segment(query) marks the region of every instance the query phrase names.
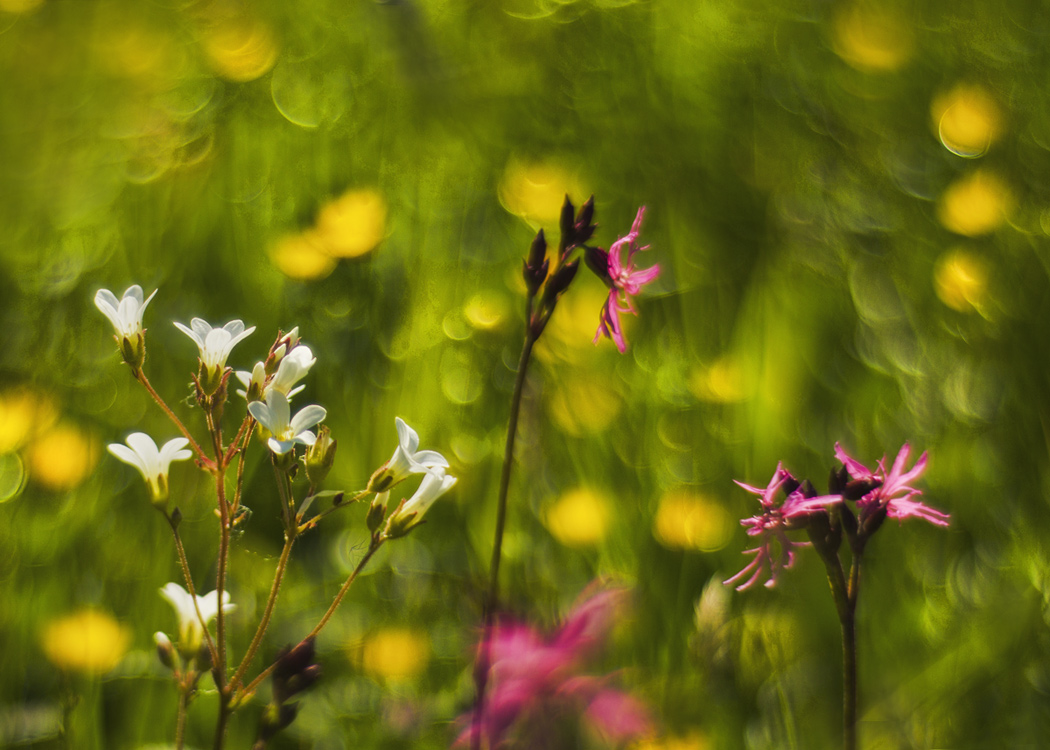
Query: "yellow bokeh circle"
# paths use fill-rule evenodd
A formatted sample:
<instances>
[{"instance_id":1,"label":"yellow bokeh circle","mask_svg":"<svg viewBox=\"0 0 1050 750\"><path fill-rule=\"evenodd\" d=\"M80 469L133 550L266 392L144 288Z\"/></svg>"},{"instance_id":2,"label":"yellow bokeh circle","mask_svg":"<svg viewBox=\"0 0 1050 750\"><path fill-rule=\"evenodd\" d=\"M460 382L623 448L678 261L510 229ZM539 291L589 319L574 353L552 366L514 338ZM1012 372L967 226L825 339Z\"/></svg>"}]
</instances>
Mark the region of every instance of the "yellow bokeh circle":
<instances>
[{"instance_id":1,"label":"yellow bokeh circle","mask_svg":"<svg viewBox=\"0 0 1050 750\"><path fill-rule=\"evenodd\" d=\"M595 546L606 538L612 521L611 504L606 496L588 488L578 488L566 492L554 501L545 513L544 522L551 534L561 543L567 546L580 548Z\"/></svg>"},{"instance_id":2,"label":"yellow bokeh circle","mask_svg":"<svg viewBox=\"0 0 1050 750\"><path fill-rule=\"evenodd\" d=\"M911 58L914 50L914 36L909 23L891 10L873 3L857 2L843 7L836 15L832 29L832 46L837 55L852 67L865 72L887 72L899 69Z\"/></svg>"},{"instance_id":3,"label":"yellow bokeh circle","mask_svg":"<svg viewBox=\"0 0 1050 750\"><path fill-rule=\"evenodd\" d=\"M273 32L268 26L258 19L247 16L234 16L203 25L200 32L201 43L210 64L219 75L234 82L246 82L257 79L269 71L275 65L278 55L278 45Z\"/></svg>"},{"instance_id":4,"label":"yellow bokeh circle","mask_svg":"<svg viewBox=\"0 0 1050 750\"><path fill-rule=\"evenodd\" d=\"M960 312L978 312L986 305L988 285L988 268L984 261L972 253L962 249L954 249L943 254L937 261L934 271L934 281L936 293L944 304Z\"/></svg>"},{"instance_id":5,"label":"yellow bokeh circle","mask_svg":"<svg viewBox=\"0 0 1050 750\"><path fill-rule=\"evenodd\" d=\"M322 244L315 232L308 231L281 238L273 248L271 254L274 263L285 276L298 280L317 280L327 277L335 268L337 260L325 252Z\"/></svg>"},{"instance_id":6,"label":"yellow bokeh circle","mask_svg":"<svg viewBox=\"0 0 1050 750\"><path fill-rule=\"evenodd\" d=\"M41 637L43 650L49 661L56 666L65 670L97 674L108 672L116 666L127 651L130 640L130 631L109 614L91 609L86 609L54 620L45 627Z\"/></svg>"},{"instance_id":7,"label":"yellow bokeh circle","mask_svg":"<svg viewBox=\"0 0 1050 750\"><path fill-rule=\"evenodd\" d=\"M512 160L506 168L498 189L501 202L507 210L531 223L550 226L552 230L556 229L566 194L576 199L583 194L579 181L566 167L550 162L527 162Z\"/></svg>"},{"instance_id":8,"label":"yellow bokeh circle","mask_svg":"<svg viewBox=\"0 0 1050 750\"><path fill-rule=\"evenodd\" d=\"M425 634L406 628L389 628L378 631L366 639L361 649L361 665L364 671L373 676L388 679L402 679L414 677L421 673L429 661L431 652L429 640Z\"/></svg>"},{"instance_id":9,"label":"yellow bokeh circle","mask_svg":"<svg viewBox=\"0 0 1050 750\"><path fill-rule=\"evenodd\" d=\"M49 429L58 419L58 411L53 399L46 394L27 387L21 387L3 391L0 395L0 453L11 452L21 447L33 437Z\"/></svg>"},{"instance_id":10,"label":"yellow bokeh circle","mask_svg":"<svg viewBox=\"0 0 1050 750\"><path fill-rule=\"evenodd\" d=\"M316 237L324 251L333 257L348 258L361 256L374 249L384 238L386 233L387 207L385 200L377 191L368 188L349 191L325 204L318 213L316 224Z\"/></svg>"},{"instance_id":11,"label":"yellow bokeh circle","mask_svg":"<svg viewBox=\"0 0 1050 750\"><path fill-rule=\"evenodd\" d=\"M941 96L936 97L931 105L931 119L941 142L948 150L960 156L971 158L982 156L999 137L1003 129L1003 114L997 101L987 89L978 85L960 84Z\"/></svg>"},{"instance_id":12,"label":"yellow bokeh circle","mask_svg":"<svg viewBox=\"0 0 1050 750\"><path fill-rule=\"evenodd\" d=\"M27 448L26 455L30 479L46 488L58 491L70 490L78 486L91 475L99 459L100 447L98 439L78 426L68 423L60 423L31 443Z\"/></svg>"},{"instance_id":13,"label":"yellow bokeh circle","mask_svg":"<svg viewBox=\"0 0 1050 750\"><path fill-rule=\"evenodd\" d=\"M1012 190L996 173L979 169L959 179L950 185L941 196L938 206L938 217L943 226L955 233L972 237L987 234L999 228L1007 219L1013 209L1015 201Z\"/></svg>"},{"instance_id":14,"label":"yellow bokeh circle","mask_svg":"<svg viewBox=\"0 0 1050 750\"><path fill-rule=\"evenodd\" d=\"M684 489L668 491L660 498L653 523L653 535L660 544L667 548L710 552L723 548L730 540L735 528L734 520L720 504L702 494Z\"/></svg>"}]
</instances>

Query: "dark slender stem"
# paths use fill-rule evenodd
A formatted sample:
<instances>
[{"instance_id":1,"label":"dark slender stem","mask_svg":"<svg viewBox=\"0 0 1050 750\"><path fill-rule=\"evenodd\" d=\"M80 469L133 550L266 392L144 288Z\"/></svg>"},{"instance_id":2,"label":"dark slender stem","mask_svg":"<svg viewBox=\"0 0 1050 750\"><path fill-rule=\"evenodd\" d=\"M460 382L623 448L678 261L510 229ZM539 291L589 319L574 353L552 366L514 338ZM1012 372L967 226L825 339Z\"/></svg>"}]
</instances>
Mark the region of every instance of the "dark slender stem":
<instances>
[{"instance_id":1,"label":"dark slender stem","mask_svg":"<svg viewBox=\"0 0 1050 750\"><path fill-rule=\"evenodd\" d=\"M213 748L216 750L222 750L225 740L225 734L228 721L231 712L229 708L228 703L225 699L221 699L219 705L219 713L217 718L216 729Z\"/></svg>"},{"instance_id":2,"label":"dark slender stem","mask_svg":"<svg viewBox=\"0 0 1050 750\"><path fill-rule=\"evenodd\" d=\"M479 750L481 746L482 722L490 661L489 644L495 614L498 608L499 586L499 573L506 516L507 501L518 421L527 368L536 338L532 319L534 297L529 295L526 308L526 335L519 361L511 402L506 441L497 502L497 513L488 592L484 603L483 632L475 671L476 691L473 721L475 731L472 742L472 750Z\"/></svg>"},{"instance_id":3,"label":"dark slender stem","mask_svg":"<svg viewBox=\"0 0 1050 750\"><path fill-rule=\"evenodd\" d=\"M140 369L134 369L133 375L146 389L160 407L188 441L201 463L210 471L214 471L216 464L206 455L201 447L195 440L188 430L162 398L152 386L144 372Z\"/></svg>"},{"instance_id":4,"label":"dark slender stem","mask_svg":"<svg viewBox=\"0 0 1050 750\"><path fill-rule=\"evenodd\" d=\"M856 750L857 687L856 635L854 611L851 607L848 615L842 622L843 670L843 743L844 750Z\"/></svg>"}]
</instances>

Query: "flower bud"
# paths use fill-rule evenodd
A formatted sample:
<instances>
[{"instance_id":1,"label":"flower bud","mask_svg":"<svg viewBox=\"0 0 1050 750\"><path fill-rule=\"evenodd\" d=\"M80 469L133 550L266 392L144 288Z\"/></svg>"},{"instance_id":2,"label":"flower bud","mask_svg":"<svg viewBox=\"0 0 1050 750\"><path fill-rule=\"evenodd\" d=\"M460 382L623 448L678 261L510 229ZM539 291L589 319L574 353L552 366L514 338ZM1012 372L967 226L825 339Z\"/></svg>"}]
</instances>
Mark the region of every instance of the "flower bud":
<instances>
[{"instance_id":1,"label":"flower bud","mask_svg":"<svg viewBox=\"0 0 1050 750\"><path fill-rule=\"evenodd\" d=\"M369 507L366 517L366 524L370 533L374 533L382 524L385 517L389 496L389 492L380 492L375 497Z\"/></svg>"},{"instance_id":2,"label":"flower bud","mask_svg":"<svg viewBox=\"0 0 1050 750\"><path fill-rule=\"evenodd\" d=\"M133 370L141 370L145 359L145 349L144 334L141 330L135 333L118 338L118 343L122 357L124 362L131 366Z\"/></svg>"},{"instance_id":3,"label":"flower bud","mask_svg":"<svg viewBox=\"0 0 1050 750\"><path fill-rule=\"evenodd\" d=\"M542 227L532 242L529 255L524 265L523 276L530 295L535 294L547 276L549 264L546 258L547 245Z\"/></svg>"},{"instance_id":4,"label":"flower bud","mask_svg":"<svg viewBox=\"0 0 1050 750\"><path fill-rule=\"evenodd\" d=\"M574 219L575 209L568 194L566 194L561 211L559 224L562 237L563 249L572 243L571 238L574 233Z\"/></svg>"},{"instance_id":5,"label":"flower bud","mask_svg":"<svg viewBox=\"0 0 1050 750\"><path fill-rule=\"evenodd\" d=\"M573 280L578 270L579 264L578 259L566 264L559 269L549 278L544 295L544 305L552 305L562 293L566 290Z\"/></svg>"},{"instance_id":6,"label":"flower bud","mask_svg":"<svg viewBox=\"0 0 1050 750\"><path fill-rule=\"evenodd\" d=\"M611 277L608 270L608 253L603 249L596 247L587 247L584 253L584 257L587 265L596 276L604 283L611 288L613 284Z\"/></svg>"},{"instance_id":7,"label":"flower bud","mask_svg":"<svg viewBox=\"0 0 1050 750\"><path fill-rule=\"evenodd\" d=\"M162 664L169 669L176 669L178 662L178 657L175 648L167 635L162 632L158 631L154 635L158 656Z\"/></svg>"},{"instance_id":8,"label":"flower bud","mask_svg":"<svg viewBox=\"0 0 1050 750\"><path fill-rule=\"evenodd\" d=\"M306 471L308 479L313 487L319 487L329 473L334 463L337 445L337 441L331 437L330 429L323 425L319 427L315 443L306 450Z\"/></svg>"},{"instance_id":9,"label":"flower bud","mask_svg":"<svg viewBox=\"0 0 1050 750\"><path fill-rule=\"evenodd\" d=\"M574 244L581 244L586 242L593 234L596 228L592 223L594 212L594 197L592 194L587 201L582 205L577 215L574 228L575 232L574 239Z\"/></svg>"}]
</instances>

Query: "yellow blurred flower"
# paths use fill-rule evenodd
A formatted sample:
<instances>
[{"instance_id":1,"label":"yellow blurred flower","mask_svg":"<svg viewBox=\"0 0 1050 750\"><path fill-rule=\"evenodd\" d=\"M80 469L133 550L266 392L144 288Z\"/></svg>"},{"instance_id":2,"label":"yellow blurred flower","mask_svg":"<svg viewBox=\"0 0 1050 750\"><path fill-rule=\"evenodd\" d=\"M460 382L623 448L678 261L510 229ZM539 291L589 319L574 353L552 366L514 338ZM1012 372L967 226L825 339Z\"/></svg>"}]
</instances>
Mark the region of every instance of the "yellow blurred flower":
<instances>
[{"instance_id":1,"label":"yellow blurred flower","mask_svg":"<svg viewBox=\"0 0 1050 750\"><path fill-rule=\"evenodd\" d=\"M259 19L242 14L215 20L200 27L201 42L210 65L222 77L235 82L247 82L261 77L273 67L278 57L278 45L272 30Z\"/></svg>"},{"instance_id":2,"label":"yellow blurred flower","mask_svg":"<svg viewBox=\"0 0 1050 750\"><path fill-rule=\"evenodd\" d=\"M959 84L950 91L935 98L931 105L932 122L943 145L955 154L969 158L982 156L1003 132L1003 118L1001 110L995 99L987 89L979 85Z\"/></svg>"},{"instance_id":3,"label":"yellow blurred flower","mask_svg":"<svg viewBox=\"0 0 1050 750\"><path fill-rule=\"evenodd\" d=\"M727 354L717 359L708 366L697 365L693 368L689 382L689 389L700 400L718 403L731 403L746 400L749 390L747 372L736 358Z\"/></svg>"},{"instance_id":4,"label":"yellow blurred flower","mask_svg":"<svg viewBox=\"0 0 1050 750\"><path fill-rule=\"evenodd\" d=\"M981 311L986 302L988 283L988 272L986 264L978 257L962 249L955 249L947 252L938 259L934 272L934 280L937 296L948 306L960 312Z\"/></svg>"},{"instance_id":5,"label":"yellow blurred flower","mask_svg":"<svg viewBox=\"0 0 1050 750\"><path fill-rule=\"evenodd\" d=\"M116 666L127 651L130 640L130 631L107 613L91 609L86 609L51 621L45 628L42 635L42 644L45 655L57 667L67 670L99 674L107 672Z\"/></svg>"},{"instance_id":6,"label":"yellow blurred flower","mask_svg":"<svg viewBox=\"0 0 1050 750\"><path fill-rule=\"evenodd\" d=\"M722 548L730 541L735 527L734 521L720 504L699 493L683 489L676 489L665 493L660 499L653 523L653 535L660 544L667 548L711 552Z\"/></svg>"},{"instance_id":7,"label":"yellow blurred flower","mask_svg":"<svg viewBox=\"0 0 1050 750\"><path fill-rule=\"evenodd\" d=\"M361 654L361 663L363 670L374 676L389 679L401 679L415 677L423 671L430 658L430 645L426 634L404 628L387 628L379 631L368 638L363 644Z\"/></svg>"},{"instance_id":8,"label":"yellow blurred flower","mask_svg":"<svg viewBox=\"0 0 1050 750\"><path fill-rule=\"evenodd\" d=\"M337 263L336 259L324 251L322 243L315 232L309 231L282 237L270 252L275 265L287 277L298 280L316 280L325 278L333 271Z\"/></svg>"},{"instance_id":9,"label":"yellow blurred flower","mask_svg":"<svg viewBox=\"0 0 1050 750\"><path fill-rule=\"evenodd\" d=\"M101 23L101 29L92 42L93 53L104 68L113 74L140 80L145 83L170 80L181 73L186 61L175 45L171 37L140 25L126 23L114 17Z\"/></svg>"},{"instance_id":10,"label":"yellow blurred flower","mask_svg":"<svg viewBox=\"0 0 1050 750\"><path fill-rule=\"evenodd\" d=\"M551 385L549 393L548 410L555 422L567 433L574 436L599 433L607 429L620 414L623 404L623 397L612 381L605 377L586 372L572 372Z\"/></svg>"},{"instance_id":11,"label":"yellow blurred flower","mask_svg":"<svg viewBox=\"0 0 1050 750\"><path fill-rule=\"evenodd\" d=\"M835 53L849 65L861 71L874 72L885 72L897 70L911 58L914 48L914 36L907 19L894 14L892 10L869 2L858 2L841 7L834 20L832 45Z\"/></svg>"},{"instance_id":12,"label":"yellow blurred flower","mask_svg":"<svg viewBox=\"0 0 1050 750\"><path fill-rule=\"evenodd\" d=\"M82 483L92 473L99 459L100 447L97 437L70 423L60 423L32 442L27 449L26 457L31 479L49 489L60 491L72 489Z\"/></svg>"},{"instance_id":13,"label":"yellow blurred flower","mask_svg":"<svg viewBox=\"0 0 1050 750\"><path fill-rule=\"evenodd\" d=\"M611 521L611 506L606 496L588 488L577 488L564 493L546 510L544 523L552 535L562 544L571 547L588 547L597 545L607 536Z\"/></svg>"},{"instance_id":14,"label":"yellow blurred flower","mask_svg":"<svg viewBox=\"0 0 1050 750\"><path fill-rule=\"evenodd\" d=\"M562 205L567 194L579 201L584 192L575 176L562 166L545 162L526 163L512 159L506 168L498 190L501 202L508 211L534 224L543 224L551 226L553 239L558 222Z\"/></svg>"},{"instance_id":15,"label":"yellow blurred flower","mask_svg":"<svg viewBox=\"0 0 1050 750\"><path fill-rule=\"evenodd\" d=\"M972 237L992 232L1004 223L1014 207L1014 196L1008 185L994 173L984 170L976 170L949 186L941 197L938 207L938 217L943 226L955 233Z\"/></svg>"},{"instance_id":16,"label":"yellow blurred flower","mask_svg":"<svg viewBox=\"0 0 1050 750\"><path fill-rule=\"evenodd\" d=\"M50 428L57 420L58 412L53 399L44 393L24 387L3 391L0 395L0 453L6 453L17 449L34 436Z\"/></svg>"},{"instance_id":17,"label":"yellow blurred flower","mask_svg":"<svg viewBox=\"0 0 1050 750\"><path fill-rule=\"evenodd\" d=\"M386 236L387 206L385 200L376 190L361 189L348 191L324 205L318 215L316 225L316 236L324 251L334 257L346 258L361 256L375 248Z\"/></svg>"}]
</instances>

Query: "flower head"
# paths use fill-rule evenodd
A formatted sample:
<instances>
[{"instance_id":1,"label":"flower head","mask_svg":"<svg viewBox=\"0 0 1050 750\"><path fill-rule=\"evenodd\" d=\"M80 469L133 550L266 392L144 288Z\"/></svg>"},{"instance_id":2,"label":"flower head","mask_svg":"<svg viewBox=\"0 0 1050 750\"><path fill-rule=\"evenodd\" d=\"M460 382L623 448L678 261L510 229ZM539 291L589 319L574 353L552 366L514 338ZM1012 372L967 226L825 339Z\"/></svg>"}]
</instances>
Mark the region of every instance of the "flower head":
<instances>
[{"instance_id":1,"label":"flower head","mask_svg":"<svg viewBox=\"0 0 1050 750\"><path fill-rule=\"evenodd\" d=\"M581 674L586 661L604 643L628 592L617 587L586 593L558 630L547 636L526 624L505 621L494 626L485 645L490 658L490 691L480 722L474 716L456 741L455 746L467 745L480 734L492 749L507 745L515 728L535 741L541 739L551 729L549 718L568 709L578 713L601 733L616 741L637 738L651 728L649 713L641 703L626 693L607 686L609 679ZM523 746L544 746L541 742L527 743Z\"/></svg>"},{"instance_id":2,"label":"flower head","mask_svg":"<svg viewBox=\"0 0 1050 750\"><path fill-rule=\"evenodd\" d=\"M193 596L177 583L171 582L160 589L161 596L170 603L175 611L179 624L178 648L186 658L194 658L200 649L204 638L204 627L217 617L219 611L218 592L213 591L203 596L197 596L195 602ZM230 595L228 591L223 591L222 608L224 613L232 611L236 606L230 602Z\"/></svg>"},{"instance_id":3,"label":"flower head","mask_svg":"<svg viewBox=\"0 0 1050 750\"><path fill-rule=\"evenodd\" d=\"M404 502L393 512L388 520L385 533L386 538L396 538L403 535L422 522L423 516L435 501L450 490L459 481L455 477L446 475L443 468L438 467L425 473L422 482L411 498Z\"/></svg>"},{"instance_id":4,"label":"flower head","mask_svg":"<svg viewBox=\"0 0 1050 750\"><path fill-rule=\"evenodd\" d=\"M159 449L151 437L144 433L137 432L129 435L126 439L126 445L114 443L108 445L108 451L118 459L138 469L149 486L153 504L164 508L168 499L168 476L171 462L191 458L193 453L185 447L190 443L185 437L172 438Z\"/></svg>"},{"instance_id":5,"label":"flower head","mask_svg":"<svg viewBox=\"0 0 1050 750\"><path fill-rule=\"evenodd\" d=\"M448 461L439 453L431 450L419 451L419 435L399 417L395 419L399 443L390 460L374 473L370 480L368 490L378 492L386 490L415 473L434 473L436 469L449 467Z\"/></svg>"},{"instance_id":6,"label":"flower head","mask_svg":"<svg viewBox=\"0 0 1050 750\"><path fill-rule=\"evenodd\" d=\"M286 356L282 356L272 377L267 380L265 363L257 362L252 372L240 371L235 373L247 390L238 392L248 398L247 392L262 384L263 399L272 390L279 391L289 398L303 390L303 386L294 387L309 371L316 361L310 348L305 345L297 345Z\"/></svg>"},{"instance_id":7,"label":"flower head","mask_svg":"<svg viewBox=\"0 0 1050 750\"><path fill-rule=\"evenodd\" d=\"M642 287L656 279L660 271L659 264L645 269L636 268L633 261L634 255L639 251L649 250L649 245L639 247L637 243L645 213L645 207L641 206L638 211L630 232L613 243L606 256L605 282L610 286L609 295L600 312L599 325L594 338L594 344L603 336L609 338L614 342L621 353L626 352L626 341L623 334L620 316L623 313L637 314L632 298L640 292ZM623 257L625 247L627 252L626 258Z\"/></svg>"},{"instance_id":8,"label":"flower head","mask_svg":"<svg viewBox=\"0 0 1050 750\"><path fill-rule=\"evenodd\" d=\"M266 443L276 455L283 455L293 448L295 444L310 446L316 442L316 436L310 429L325 419L327 411L319 405L309 405L304 407L291 418L290 413L290 406L286 395L276 390L271 390L267 395L266 402L256 401L248 403L248 410L252 417L272 434Z\"/></svg>"},{"instance_id":9,"label":"flower head","mask_svg":"<svg viewBox=\"0 0 1050 750\"><path fill-rule=\"evenodd\" d=\"M220 328L214 328L206 321L200 318L193 318L189 328L178 322L173 323L177 328L188 336L197 344L202 368L201 386L205 393L211 395L220 385L228 357L234 346L253 332L255 327L246 328L241 320L233 320Z\"/></svg>"},{"instance_id":10,"label":"flower head","mask_svg":"<svg viewBox=\"0 0 1050 750\"><path fill-rule=\"evenodd\" d=\"M741 521L749 536L758 537L758 546L743 552L754 556L750 563L738 573L722 583L729 585L736 583L746 576L750 576L745 582L737 586L737 590L743 590L753 585L767 570L769 577L764 586L773 588L780 570L789 568L794 564L796 548L808 546L809 542L796 542L787 537L787 532L805 526L804 518L812 513L822 511L821 507L811 507L800 488L800 483L779 464L768 485L764 489L737 482L743 489L759 496L762 513ZM783 502L778 503L777 497L782 491L785 496Z\"/></svg>"},{"instance_id":11,"label":"flower head","mask_svg":"<svg viewBox=\"0 0 1050 750\"><path fill-rule=\"evenodd\" d=\"M144 311L157 292L157 289L144 301L142 288L138 285L131 285L124 293L120 300L108 289L97 290L94 300L96 306L109 320L114 327L115 333L124 361L133 367L140 368L145 359L144 332L142 321Z\"/></svg>"},{"instance_id":12,"label":"flower head","mask_svg":"<svg viewBox=\"0 0 1050 750\"><path fill-rule=\"evenodd\" d=\"M879 460L875 472L848 455L837 442L835 448L836 456L843 464L850 477L854 480L877 485L856 501L862 522L884 510L887 516L899 521L911 517L920 518L938 526L949 526L949 515L911 499L923 492L910 485L925 472L927 461L927 452L923 453L910 469L904 470L912 450L907 442L903 444L890 470L886 471L886 456Z\"/></svg>"}]
</instances>

